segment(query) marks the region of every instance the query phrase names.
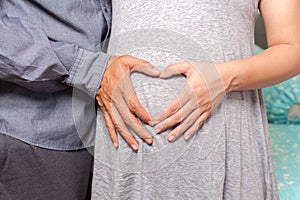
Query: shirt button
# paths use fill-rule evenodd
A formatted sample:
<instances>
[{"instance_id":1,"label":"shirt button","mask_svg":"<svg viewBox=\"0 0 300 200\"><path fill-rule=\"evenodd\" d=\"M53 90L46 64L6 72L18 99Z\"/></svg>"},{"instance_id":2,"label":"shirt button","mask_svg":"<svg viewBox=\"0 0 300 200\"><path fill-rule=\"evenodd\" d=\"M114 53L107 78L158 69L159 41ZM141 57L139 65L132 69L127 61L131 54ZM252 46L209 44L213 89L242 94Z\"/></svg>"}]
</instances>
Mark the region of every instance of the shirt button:
<instances>
[{"instance_id":1,"label":"shirt button","mask_svg":"<svg viewBox=\"0 0 300 200\"><path fill-rule=\"evenodd\" d=\"M107 8L108 7L104 6L104 12L106 12L107 14L108 10L107 12Z\"/></svg>"}]
</instances>

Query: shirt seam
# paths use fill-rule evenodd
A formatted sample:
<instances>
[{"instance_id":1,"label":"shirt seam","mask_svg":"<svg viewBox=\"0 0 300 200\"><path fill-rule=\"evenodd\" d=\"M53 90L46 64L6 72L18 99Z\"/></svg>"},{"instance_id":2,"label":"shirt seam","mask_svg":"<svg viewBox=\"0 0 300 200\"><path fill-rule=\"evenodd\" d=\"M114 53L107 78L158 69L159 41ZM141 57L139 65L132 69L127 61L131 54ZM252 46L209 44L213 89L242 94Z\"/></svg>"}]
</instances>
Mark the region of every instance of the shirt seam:
<instances>
[{"instance_id":1,"label":"shirt seam","mask_svg":"<svg viewBox=\"0 0 300 200\"><path fill-rule=\"evenodd\" d=\"M84 54L83 50L79 48L78 54L75 60L73 65L70 70L70 75L71 79L70 82L73 87L75 85L75 81L76 75L79 69L81 64L83 61L82 62L83 54Z\"/></svg>"}]
</instances>

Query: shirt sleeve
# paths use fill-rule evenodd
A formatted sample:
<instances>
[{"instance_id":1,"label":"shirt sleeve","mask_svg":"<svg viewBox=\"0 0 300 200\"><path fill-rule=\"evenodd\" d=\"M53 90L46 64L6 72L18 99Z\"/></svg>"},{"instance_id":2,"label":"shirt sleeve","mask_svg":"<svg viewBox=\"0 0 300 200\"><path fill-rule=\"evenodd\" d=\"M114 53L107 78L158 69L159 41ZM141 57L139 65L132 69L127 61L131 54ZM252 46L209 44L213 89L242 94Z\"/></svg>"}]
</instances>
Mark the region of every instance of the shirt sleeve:
<instances>
[{"instance_id":1,"label":"shirt sleeve","mask_svg":"<svg viewBox=\"0 0 300 200\"><path fill-rule=\"evenodd\" d=\"M57 41L52 41L47 36L42 29L30 23L19 18L11 17L4 13L0 13L0 80L11 82L33 91L38 92L48 93L60 91L68 87L76 87L81 90L94 97L98 88L110 56L101 52L92 52L81 48L76 45Z\"/></svg>"},{"instance_id":2,"label":"shirt sleeve","mask_svg":"<svg viewBox=\"0 0 300 200\"><path fill-rule=\"evenodd\" d=\"M77 57L74 64L70 70L70 72L69 76L64 82L69 85L86 92L89 96L94 97L95 97L100 85L104 72L106 68L104 67L99 67L102 66L106 66L110 57L106 54L101 52L93 52L79 48Z\"/></svg>"}]
</instances>

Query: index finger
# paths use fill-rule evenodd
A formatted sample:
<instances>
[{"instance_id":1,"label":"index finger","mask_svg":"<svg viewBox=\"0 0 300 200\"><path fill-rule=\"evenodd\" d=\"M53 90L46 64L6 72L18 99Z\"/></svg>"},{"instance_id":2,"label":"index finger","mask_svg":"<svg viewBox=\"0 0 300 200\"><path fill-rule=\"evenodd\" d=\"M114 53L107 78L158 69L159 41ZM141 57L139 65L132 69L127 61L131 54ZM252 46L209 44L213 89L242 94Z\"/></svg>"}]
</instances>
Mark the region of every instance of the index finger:
<instances>
[{"instance_id":1,"label":"index finger","mask_svg":"<svg viewBox=\"0 0 300 200\"><path fill-rule=\"evenodd\" d=\"M112 116L112 120L116 129L117 129L120 134L124 139L128 145L132 148L133 151L137 152L139 147L139 143L138 142L135 138L130 132L127 127L117 108L113 107L112 110L111 112L110 110L110 115Z\"/></svg>"},{"instance_id":2,"label":"index finger","mask_svg":"<svg viewBox=\"0 0 300 200\"><path fill-rule=\"evenodd\" d=\"M145 109L141 104L137 97L132 84L130 77L126 76L120 83L119 90L115 91L116 93L112 95L118 95L118 92L122 92L121 93L130 111L134 114L144 122L150 125L153 125L153 120L151 116Z\"/></svg>"},{"instance_id":3,"label":"index finger","mask_svg":"<svg viewBox=\"0 0 300 200\"><path fill-rule=\"evenodd\" d=\"M173 101L156 117L155 116L154 123L156 124L160 122L177 113L183 106L185 104L189 101L188 100L192 98L192 93L191 89L188 84L185 84L185 85Z\"/></svg>"},{"instance_id":4,"label":"index finger","mask_svg":"<svg viewBox=\"0 0 300 200\"><path fill-rule=\"evenodd\" d=\"M129 100L128 106L131 112L133 113L144 122L150 125L153 125L153 120L151 115L145 109L141 104L136 95L135 92L133 92Z\"/></svg>"}]
</instances>

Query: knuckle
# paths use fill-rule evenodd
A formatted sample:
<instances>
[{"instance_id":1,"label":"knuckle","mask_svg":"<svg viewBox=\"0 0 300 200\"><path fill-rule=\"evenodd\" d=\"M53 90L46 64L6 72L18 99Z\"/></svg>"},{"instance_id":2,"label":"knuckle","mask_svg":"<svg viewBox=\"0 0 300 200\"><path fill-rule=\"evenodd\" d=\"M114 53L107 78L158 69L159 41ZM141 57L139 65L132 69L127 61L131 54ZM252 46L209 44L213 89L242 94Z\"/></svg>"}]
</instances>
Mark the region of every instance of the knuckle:
<instances>
[{"instance_id":1,"label":"knuckle","mask_svg":"<svg viewBox=\"0 0 300 200\"><path fill-rule=\"evenodd\" d=\"M100 96L97 95L96 98L97 102L100 107L102 106L103 108L103 103L100 97Z\"/></svg>"},{"instance_id":2,"label":"knuckle","mask_svg":"<svg viewBox=\"0 0 300 200\"><path fill-rule=\"evenodd\" d=\"M174 115L174 120L177 124L178 123L182 121L182 117L181 113L178 113Z\"/></svg>"},{"instance_id":3,"label":"knuckle","mask_svg":"<svg viewBox=\"0 0 300 200\"><path fill-rule=\"evenodd\" d=\"M192 125L195 120L191 118L189 118L185 120L185 123L188 127L189 125L190 127L191 123Z\"/></svg>"},{"instance_id":4,"label":"knuckle","mask_svg":"<svg viewBox=\"0 0 300 200\"><path fill-rule=\"evenodd\" d=\"M131 98L128 104L128 107L130 111L135 112L136 110L136 102L134 98Z\"/></svg>"},{"instance_id":5,"label":"knuckle","mask_svg":"<svg viewBox=\"0 0 300 200\"><path fill-rule=\"evenodd\" d=\"M160 126L160 130L163 130L161 131L165 130L168 125L169 121L169 119L167 119L163 122L162 122Z\"/></svg>"},{"instance_id":6,"label":"knuckle","mask_svg":"<svg viewBox=\"0 0 300 200\"><path fill-rule=\"evenodd\" d=\"M206 119L210 116L209 113L205 113L204 115L203 113L203 118Z\"/></svg>"},{"instance_id":7,"label":"knuckle","mask_svg":"<svg viewBox=\"0 0 300 200\"><path fill-rule=\"evenodd\" d=\"M207 102L201 107L205 108L203 110L210 112L212 109L212 104L209 102ZM206 115L207 114L203 115L206 116Z\"/></svg>"},{"instance_id":8,"label":"knuckle","mask_svg":"<svg viewBox=\"0 0 300 200\"><path fill-rule=\"evenodd\" d=\"M167 118L162 124L162 126L161 126L163 130L168 126L170 126L172 122L170 118Z\"/></svg>"},{"instance_id":9,"label":"knuckle","mask_svg":"<svg viewBox=\"0 0 300 200\"><path fill-rule=\"evenodd\" d=\"M180 107L178 103L174 104L173 103L170 107L170 110L171 114L175 114L179 109Z\"/></svg>"},{"instance_id":10,"label":"knuckle","mask_svg":"<svg viewBox=\"0 0 300 200\"><path fill-rule=\"evenodd\" d=\"M203 114L200 119L199 121L198 119L198 127L202 126L202 125L208 117L208 115L207 114Z\"/></svg>"},{"instance_id":11,"label":"knuckle","mask_svg":"<svg viewBox=\"0 0 300 200\"><path fill-rule=\"evenodd\" d=\"M98 105L103 112L105 111L105 107L103 103L100 101L98 101Z\"/></svg>"},{"instance_id":12,"label":"knuckle","mask_svg":"<svg viewBox=\"0 0 300 200\"><path fill-rule=\"evenodd\" d=\"M103 95L104 90L103 92L103 87L100 87L100 88L97 92L96 96L101 96L102 93Z\"/></svg>"},{"instance_id":13,"label":"knuckle","mask_svg":"<svg viewBox=\"0 0 300 200\"><path fill-rule=\"evenodd\" d=\"M104 88L109 88L110 79L109 77L110 71L106 70L103 76L102 80L100 84L100 90L99 88L100 92L103 92Z\"/></svg>"},{"instance_id":14,"label":"knuckle","mask_svg":"<svg viewBox=\"0 0 300 200\"><path fill-rule=\"evenodd\" d=\"M133 119L128 115L123 118L124 123L132 127L133 129L135 125L135 123L133 121L135 120ZM129 110L128 112L130 112Z\"/></svg>"},{"instance_id":15,"label":"knuckle","mask_svg":"<svg viewBox=\"0 0 300 200\"><path fill-rule=\"evenodd\" d=\"M114 119L113 124L113 125L121 134L123 132L121 128L119 123L117 123Z\"/></svg>"},{"instance_id":16,"label":"knuckle","mask_svg":"<svg viewBox=\"0 0 300 200\"><path fill-rule=\"evenodd\" d=\"M199 120L198 123L198 128L203 124L204 120Z\"/></svg>"},{"instance_id":17,"label":"knuckle","mask_svg":"<svg viewBox=\"0 0 300 200\"><path fill-rule=\"evenodd\" d=\"M123 55L118 58L122 61L125 61L132 58L132 56L128 55Z\"/></svg>"},{"instance_id":18,"label":"knuckle","mask_svg":"<svg viewBox=\"0 0 300 200\"><path fill-rule=\"evenodd\" d=\"M141 60L143 62L141 64L145 65L149 65L149 67L153 69L154 68L152 65L151 66L149 61Z\"/></svg>"},{"instance_id":19,"label":"knuckle","mask_svg":"<svg viewBox=\"0 0 300 200\"><path fill-rule=\"evenodd\" d=\"M203 96L203 92L202 87L196 86L194 86L192 87L194 95L198 97L199 97L199 95Z\"/></svg>"},{"instance_id":20,"label":"knuckle","mask_svg":"<svg viewBox=\"0 0 300 200\"><path fill-rule=\"evenodd\" d=\"M112 100L112 99L111 95L105 94L107 93L103 93L101 95L100 94L101 100L111 102Z\"/></svg>"}]
</instances>

